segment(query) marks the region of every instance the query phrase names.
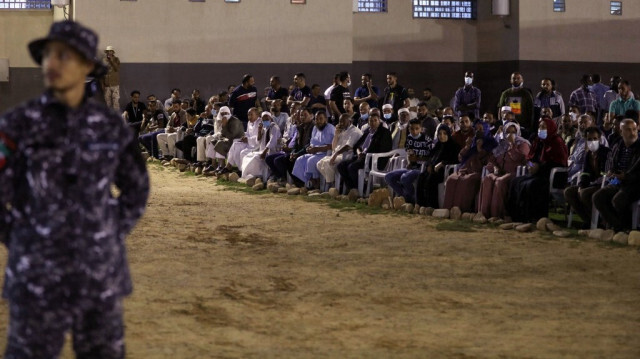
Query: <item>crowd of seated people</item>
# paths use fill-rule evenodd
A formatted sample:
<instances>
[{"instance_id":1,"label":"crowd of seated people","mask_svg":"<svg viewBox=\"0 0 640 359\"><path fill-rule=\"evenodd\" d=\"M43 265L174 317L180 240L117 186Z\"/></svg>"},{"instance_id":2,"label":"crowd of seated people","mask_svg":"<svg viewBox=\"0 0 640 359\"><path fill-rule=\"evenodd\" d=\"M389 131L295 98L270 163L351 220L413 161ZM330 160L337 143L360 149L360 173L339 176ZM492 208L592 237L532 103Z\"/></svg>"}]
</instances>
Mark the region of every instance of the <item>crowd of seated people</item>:
<instances>
[{"instance_id":1,"label":"crowd of seated people","mask_svg":"<svg viewBox=\"0 0 640 359\"><path fill-rule=\"evenodd\" d=\"M197 174L214 175L236 172L242 178L257 178L325 191L333 186L344 194L368 181L367 172L371 167L385 172L383 186L388 186L394 195L421 206L437 208L458 208L463 212L480 212L486 217L508 218L520 222L534 222L549 215L550 188L564 189L564 201L580 216L585 227L595 223L618 230L629 230L632 222L630 207L640 199L640 144L637 140L640 102L636 100L629 82L617 76L612 77L609 88L601 84L597 75L581 77L579 87L571 93L566 104L553 79L542 78L538 92L524 87L523 74L516 72L512 74L509 88L502 92L495 111L482 106L482 92L473 83L474 73L465 73L464 84L452 96L451 107L446 107L427 87L421 99L402 85L396 73L388 72L385 86L376 87L371 73L361 74L361 86L351 93L351 74L343 72L335 74L331 85L324 92L318 83L309 87L304 73L295 74L292 86L282 86L279 76L272 76L262 99L255 89L253 75L243 75L241 83L204 100L200 99L200 91L194 88L190 98L181 98L181 89L173 88L170 97L163 102L150 94L142 104L139 91L134 91L123 115L150 156L164 160L179 157L190 163ZM403 157L403 161L390 161L393 156ZM376 163L371 163L374 154L378 154Z\"/></svg>"}]
</instances>

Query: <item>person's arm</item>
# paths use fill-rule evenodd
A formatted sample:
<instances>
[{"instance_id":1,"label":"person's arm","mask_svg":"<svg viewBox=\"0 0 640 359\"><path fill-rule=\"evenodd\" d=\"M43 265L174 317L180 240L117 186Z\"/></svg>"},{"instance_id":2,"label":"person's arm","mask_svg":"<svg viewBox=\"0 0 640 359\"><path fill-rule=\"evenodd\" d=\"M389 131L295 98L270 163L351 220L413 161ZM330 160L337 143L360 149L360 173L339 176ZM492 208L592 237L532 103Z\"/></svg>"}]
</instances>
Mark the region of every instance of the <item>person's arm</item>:
<instances>
[{"instance_id":1,"label":"person's arm","mask_svg":"<svg viewBox=\"0 0 640 359\"><path fill-rule=\"evenodd\" d=\"M331 100L329 101L330 107L330 109L334 117L335 116L338 119L341 114L341 113L338 108L335 101Z\"/></svg>"},{"instance_id":2,"label":"person's arm","mask_svg":"<svg viewBox=\"0 0 640 359\"><path fill-rule=\"evenodd\" d=\"M118 161L118 166L115 175L115 184L120 191L120 195L117 198L119 210L119 233L122 238L132 230L138 220L144 212L149 193L149 179L147 171L146 164L142 158L138 146L138 140L124 134L120 137L126 140L123 150L120 154Z\"/></svg>"},{"instance_id":3,"label":"person's arm","mask_svg":"<svg viewBox=\"0 0 640 359\"><path fill-rule=\"evenodd\" d=\"M119 70L120 65L120 61L118 57L114 56L113 57L109 57L108 60L109 61L114 72L118 72Z\"/></svg>"},{"instance_id":4,"label":"person's arm","mask_svg":"<svg viewBox=\"0 0 640 359\"><path fill-rule=\"evenodd\" d=\"M0 242L7 244L8 236L11 228L12 220L9 209L13 203L16 192L13 185L16 181L17 171L17 157L16 153L17 147L13 139L14 134L10 125L6 118L0 118L0 154L2 154L0 161L0 192Z\"/></svg>"}]
</instances>

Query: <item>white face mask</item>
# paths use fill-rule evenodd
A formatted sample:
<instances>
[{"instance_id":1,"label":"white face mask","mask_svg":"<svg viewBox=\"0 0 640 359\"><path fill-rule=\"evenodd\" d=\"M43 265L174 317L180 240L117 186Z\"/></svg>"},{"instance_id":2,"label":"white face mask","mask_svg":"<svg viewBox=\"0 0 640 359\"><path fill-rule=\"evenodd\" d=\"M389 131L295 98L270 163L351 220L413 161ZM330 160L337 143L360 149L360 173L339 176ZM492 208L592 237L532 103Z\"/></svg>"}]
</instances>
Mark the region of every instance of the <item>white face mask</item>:
<instances>
[{"instance_id":1,"label":"white face mask","mask_svg":"<svg viewBox=\"0 0 640 359\"><path fill-rule=\"evenodd\" d=\"M351 86L351 82L350 79L347 83L347 87Z\"/></svg>"},{"instance_id":2,"label":"white face mask","mask_svg":"<svg viewBox=\"0 0 640 359\"><path fill-rule=\"evenodd\" d=\"M471 85L473 82L473 78L471 77L465 77L465 84L467 85Z\"/></svg>"},{"instance_id":3,"label":"white face mask","mask_svg":"<svg viewBox=\"0 0 640 359\"><path fill-rule=\"evenodd\" d=\"M587 141L587 145L588 149L592 152L597 152L599 148L600 142L597 140L593 140L591 141Z\"/></svg>"},{"instance_id":4,"label":"white face mask","mask_svg":"<svg viewBox=\"0 0 640 359\"><path fill-rule=\"evenodd\" d=\"M214 118L217 114L217 111L216 110L212 110L211 113Z\"/></svg>"}]
</instances>

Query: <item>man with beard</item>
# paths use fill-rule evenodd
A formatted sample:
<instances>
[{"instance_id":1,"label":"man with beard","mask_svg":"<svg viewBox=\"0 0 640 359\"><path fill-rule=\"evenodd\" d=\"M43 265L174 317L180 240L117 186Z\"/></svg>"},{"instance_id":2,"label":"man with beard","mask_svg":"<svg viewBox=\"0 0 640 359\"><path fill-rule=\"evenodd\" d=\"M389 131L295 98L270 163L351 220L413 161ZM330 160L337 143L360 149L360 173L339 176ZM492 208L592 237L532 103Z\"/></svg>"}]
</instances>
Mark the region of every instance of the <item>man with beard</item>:
<instances>
[{"instance_id":1,"label":"man with beard","mask_svg":"<svg viewBox=\"0 0 640 359\"><path fill-rule=\"evenodd\" d=\"M498 108L505 106L509 106L516 117L516 121L523 127L525 127L530 131L535 129L537 123L534 119L533 114L533 99L530 92L523 88L523 77L518 71L511 74L511 83L512 87L503 92L498 103Z\"/></svg>"},{"instance_id":2,"label":"man with beard","mask_svg":"<svg viewBox=\"0 0 640 359\"><path fill-rule=\"evenodd\" d=\"M549 78L545 78L541 80L540 90L534 99L533 119L541 117L541 110L544 108L550 108L552 112L552 117L554 120L565 114L565 105L562 97L555 89L553 85L553 80Z\"/></svg>"},{"instance_id":3,"label":"man with beard","mask_svg":"<svg viewBox=\"0 0 640 359\"><path fill-rule=\"evenodd\" d=\"M253 76L249 74L243 75L242 84L234 89L229 98L229 105L233 110L233 115L241 121L245 130L246 130L248 121L247 113L250 108L255 107L260 107L259 100L257 94L257 89L254 85L255 81Z\"/></svg>"},{"instance_id":4,"label":"man with beard","mask_svg":"<svg viewBox=\"0 0 640 359\"><path fill-rule=\"evenodd\" d=\"M313 129L309 145L306 149L306 153L296 159L293 169L292 174L302 182L312 181L312 188L319 188L320 173L317 168L317 163L326 156L327 150L330 152L335 132L335 127L327 122L327 118L325 112L317 112L315 118L315 126Z\"/></svg>"}]
</instances>

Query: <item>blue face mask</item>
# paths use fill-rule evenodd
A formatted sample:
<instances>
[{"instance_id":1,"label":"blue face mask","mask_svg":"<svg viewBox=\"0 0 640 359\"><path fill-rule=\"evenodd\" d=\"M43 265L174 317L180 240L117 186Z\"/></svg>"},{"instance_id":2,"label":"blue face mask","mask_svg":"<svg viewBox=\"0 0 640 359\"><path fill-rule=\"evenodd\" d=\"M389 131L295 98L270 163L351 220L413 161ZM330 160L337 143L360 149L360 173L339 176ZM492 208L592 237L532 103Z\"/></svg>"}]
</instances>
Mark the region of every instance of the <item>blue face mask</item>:
<instances>
[{"instance_id":1,"label":"blue face mask","mask_svg":"<svg viewBox=\"0 0 640 359\"><path fill-rule=\"evenodd\" d=\"M368 114L364 114L360 116L361 120L366 120L370 117L369 116Z\"/></svg>"},{"instance_id":2,"label":"blue face mask","mask_svg":"<svg viewBox=\"0 0 640 359\"><path fill-rule=\"evenodd\" d=\"M263 127L265 127L266 128L270 126L271 121L266 120L268 121L263 120Z\"/></svg>"},{"instance_id":3,"label":"blue face mask","mask_svg":"<svg viewBox=\"0 0 640 359\"><path fill-rule=\"evenodd\" d=\"M383 115L384 118L388 120L391 119L392 115L392 114L387 113Z\"/></svg>"},{"instance_id":4,"label":"blue face mask","mask_svg":"<svg viewBox=\"0 0 640 359\"><path fill-rule=\"evenodd\" d=\"M544 130L540 129L542 130L538 130L538 136L539 138L544 140L545 139L546 139L548 134L547 130Z\"/></svg>"}]
</instances>

